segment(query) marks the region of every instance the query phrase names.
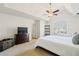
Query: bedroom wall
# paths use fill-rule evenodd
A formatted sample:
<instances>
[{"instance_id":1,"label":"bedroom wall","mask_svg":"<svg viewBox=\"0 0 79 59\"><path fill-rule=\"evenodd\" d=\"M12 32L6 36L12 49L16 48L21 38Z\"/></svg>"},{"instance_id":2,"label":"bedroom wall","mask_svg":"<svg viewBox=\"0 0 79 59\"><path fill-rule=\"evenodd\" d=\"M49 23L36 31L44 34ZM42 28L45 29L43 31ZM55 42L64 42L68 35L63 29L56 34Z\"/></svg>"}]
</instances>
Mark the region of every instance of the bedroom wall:
<instances>
[{"instance_id":1,"label":"bedroom wall","mask_svg":"<svg viewBox=\"0 0 79 59\"><path fill-rule=\"evenodd\" d=\"M17 33L17 27L20 26L24 27L28 27L28 31L30 39L31 41L31 35L32 29L32 25L34 21L34 20L23 18L18 16L14 16L7 14L0 13L0 40L6 38L13 38L15 36L13 35Z\"/></svg>"},{"instance_id":2,"label":"bedroom wall","mask_svg":"<svg viewBox=\"0 0 79 59\"><path fill-rule=\"evenodd\" d=\"M53 28L55 23L59 21L65 21L67 24L67 33L71 34L75 32L79 32L79 17L75 15L73 15L69 12L67 12L69 11L64 8L62 11L61 9L57 16L53 16L51 20L50 19L51 30L51 34L55 33L54 32Z\"/></svg>"}]
</instances>

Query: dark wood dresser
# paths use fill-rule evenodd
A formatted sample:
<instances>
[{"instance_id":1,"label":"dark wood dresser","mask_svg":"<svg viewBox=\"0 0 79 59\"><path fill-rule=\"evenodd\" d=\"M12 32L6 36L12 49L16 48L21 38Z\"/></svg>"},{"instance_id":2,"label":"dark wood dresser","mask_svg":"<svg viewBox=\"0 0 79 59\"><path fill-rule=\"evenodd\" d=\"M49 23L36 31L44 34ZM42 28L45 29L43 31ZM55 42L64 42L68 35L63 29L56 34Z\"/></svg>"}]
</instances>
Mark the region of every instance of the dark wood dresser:
<instances>
[{"instance_id":1,"label":"dark wood dresser","mask_svg":"<svg viewBox=\"0 0 79 59\"><path fill-rule=\"evenodd\" d=\"M19 34L15 34L15 44L19 44L27 42L29 42L29 36L26 32L25 34L23 33L21 34L20 32Z\"/></svg>"}]
</instances>

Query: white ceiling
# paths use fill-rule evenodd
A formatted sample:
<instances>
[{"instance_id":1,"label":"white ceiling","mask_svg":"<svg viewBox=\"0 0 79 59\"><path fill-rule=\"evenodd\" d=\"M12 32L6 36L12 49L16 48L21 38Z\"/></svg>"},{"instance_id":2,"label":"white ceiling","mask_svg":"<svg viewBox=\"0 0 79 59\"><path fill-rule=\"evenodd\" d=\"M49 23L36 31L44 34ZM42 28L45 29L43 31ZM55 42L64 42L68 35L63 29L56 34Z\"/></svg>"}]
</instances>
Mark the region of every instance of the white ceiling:
<instances>
[{"instance_id":1,"label":"white ceiling","mask_svg":"<svg viewBox=\"0 0 79 59\"><path fill-rule=\"evenodd\" d=\"M78 15L75 13L79 13L79 3L70 3L72 4L67 4L65 5L66 9L74 15Z\"/></svg>"},{"instance_id":2,"label":"white ceiling","mask_svg":"<svg viewBox=\"0 0 79 59\"><path fill-rule=\"evenodd\" d=\"M6 7L14 9L28 14L38 17L45 19L48 19L48 16L47 15L43 15L48 13L44 12L49 9L49 3L12 3L14 4L10 3L11 4L6 3L5 5ZM64 4L58 3L53 3L52 5L52 9L53 11L57 9L61 9L62 11L62 6L63 8Z\"/></svg>"},{"instance_id":3,"label":"white ceiling","mask_svg":"<svg viewBox=\"0 0 79 59\"><path fill-rule=\"evenodd\" d=\"M3 5L7 7L21 12L32 15L32 16L39 17L43 19L50 19L47 17L49 16L43 15L47 13L45 11L49 9L49 3L6 3ZM79 4L71 4L57 3L53 3L52 5L52 9L53 11L57 9L60 9L60 12L62 12L64 7L66 7L66 8L69 12L74 13L79 12L79 6L78 8Z\"/></svg>"},{"instance_id":4,"label":"white ceiling","mask_svg":"<svg viewBox=\"0 0 79 59\"><path fill-rule=\"evenodd\" d=\"M78 13L79 13L79 3L73 3L75 4L71 4L72 9L75 14Z\"/></svg>"}]
</instances>

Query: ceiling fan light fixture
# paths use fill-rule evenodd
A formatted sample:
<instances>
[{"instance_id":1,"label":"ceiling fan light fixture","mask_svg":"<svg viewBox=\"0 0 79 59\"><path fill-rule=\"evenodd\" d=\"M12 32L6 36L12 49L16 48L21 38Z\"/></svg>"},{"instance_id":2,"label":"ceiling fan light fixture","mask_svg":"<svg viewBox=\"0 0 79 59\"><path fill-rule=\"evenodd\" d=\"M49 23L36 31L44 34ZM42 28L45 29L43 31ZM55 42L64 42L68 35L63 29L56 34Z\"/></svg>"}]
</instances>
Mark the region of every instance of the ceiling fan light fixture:
<instances>
[{"instance_id":1,"label":"ceiling fan light fixture","mask_svg":"<svg viewBox=\"0 0 79 59\"><path fill-rule=\"evenodd\" d=\"M58 9L54 11L52 9L52 4L50 2L49 5L50 8L46 10L46 13L48 13L44 15L48 15L46 16L51 17L55 15L56 16L59 14L57 13L61 10Z\"/></svg>"},{"instance_id":2,"label":"ceiling fan light fixture","mask_svg":"<svg viewBox=\"0 0 79 59\"><path fill-rule=\"evenodd\" d=\"M52 17L53 16L52 13L48 13L48 17Z\"/></svg>"}]
</instances>

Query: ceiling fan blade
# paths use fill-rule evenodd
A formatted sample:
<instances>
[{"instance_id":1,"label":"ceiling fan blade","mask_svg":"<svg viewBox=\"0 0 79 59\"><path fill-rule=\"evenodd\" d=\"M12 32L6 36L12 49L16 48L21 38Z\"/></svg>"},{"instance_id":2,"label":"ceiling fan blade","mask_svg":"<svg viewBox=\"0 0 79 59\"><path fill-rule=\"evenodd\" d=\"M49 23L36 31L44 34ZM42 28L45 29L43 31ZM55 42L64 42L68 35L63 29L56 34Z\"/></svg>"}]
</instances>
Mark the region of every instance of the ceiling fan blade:
<instances>
[{"instance_id":1,"label":"ceiling fan blade","mask_svg":"<svg viewBox=\"0 0 79 59\"><path fill-rule=\"evenodd\" d=\"M49 13L49 10L46 10L47 13Z\"/></svg>"},{"instance_id":2,"label":"ceiling fan blade","mask_svg":"<svg viewBox=\"0 0 79 59\"><path fill-rule=\"evenodd\" d=\"M54 11L52 12L54 13L59 12L59 9L58 9Z\"/></svg>"},{"instance_id":3,"label":"ceiling fan blade","mask_svg":"<svg viewBox=\"0 0 79 59\"><path fill-rule=\"evenodd\" d=\"M54 14L56 16L59 14Z\"/></svg>"}]
</instances>

